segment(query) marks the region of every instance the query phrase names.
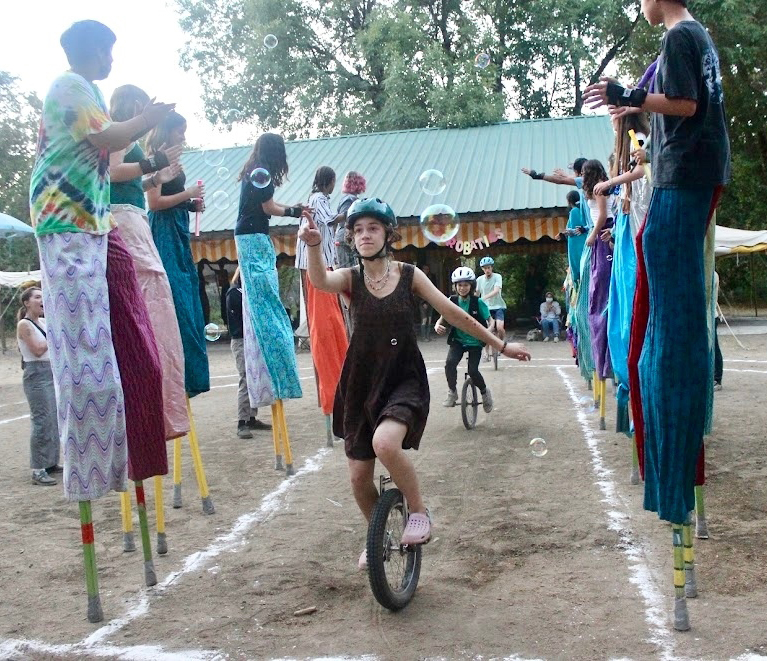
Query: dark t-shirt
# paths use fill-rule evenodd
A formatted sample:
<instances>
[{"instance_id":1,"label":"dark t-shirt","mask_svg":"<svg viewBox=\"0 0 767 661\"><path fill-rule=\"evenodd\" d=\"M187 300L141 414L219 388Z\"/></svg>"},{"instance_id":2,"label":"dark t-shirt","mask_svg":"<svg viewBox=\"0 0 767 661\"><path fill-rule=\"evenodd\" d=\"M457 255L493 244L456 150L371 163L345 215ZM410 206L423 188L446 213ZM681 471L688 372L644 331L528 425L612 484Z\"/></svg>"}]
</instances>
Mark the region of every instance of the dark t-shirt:
<instances>
[{"instance_id":1,"label":"dark t-shirt","mask_svg":"<svg viewBox=\"0 0 767 661\"><path fill-rule=\"evenodd\" d=\"M226 297L226 316L228 329L232 339L243 339L243 319L242 290L235 286L231 286L227 292Z\"/></svg>"},{"instance_id":2,"label":"dark t-shirt","mask_svg":"<svg viewBox=\"0 0 767 661\"><path fill-rule=\"evenodd\" d=\"M235 235L252 234L256 233L269 234L269 215L262 209L262 204L274 196L274 186L271 182L266 188L257 188L246 178L241 181L241 191L238 218L235 229ZM260 167L254 164L253 168Z\"/></svg>"},{"instance_id":3,"label":"dark t-shirt","mask_svg":"<svg viewBox=\"0 0 767 661\"><path fill-rule=\"evenodd\" d=\"M654 113L652 117L652 178L654 186L664 188L691 187L713 187L726 183L730 176L730 151L718 53L710 37L702 25L696 21L682 21L669 30L663 38L655 82L655 92L664 94L671 99L689 99L697 102L697 110L691 118Z\"/></svg>"}]
</instances>

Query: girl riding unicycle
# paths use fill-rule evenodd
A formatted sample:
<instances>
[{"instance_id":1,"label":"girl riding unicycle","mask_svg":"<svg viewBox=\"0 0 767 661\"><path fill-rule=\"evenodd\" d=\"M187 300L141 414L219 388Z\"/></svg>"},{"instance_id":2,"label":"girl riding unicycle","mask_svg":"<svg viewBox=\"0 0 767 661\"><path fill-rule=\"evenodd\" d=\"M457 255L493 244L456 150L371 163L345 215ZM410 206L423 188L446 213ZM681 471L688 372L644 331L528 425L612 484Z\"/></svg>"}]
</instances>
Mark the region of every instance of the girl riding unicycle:
<instances>
[{"instance_id":1,"label":"girl riding unicycle","mask_svg":"<svg viewBox=\"0 0 767 661\"><path fill-rule=\"evenodd\" d=\"M398 238L396 216L389 205L378 199L356 200L347 211L347 234L360 265L328 272L320 249L321 235L307 210L308 221L298 233L308 248L308 274L315 288L348 296L354 329L336 393L333 420L335 434L344 439L354 497L369 526L367 546L359 558L359 569L369 569L371 588L380 603L393 611L406 606L416 587L420 563L420 546L431 540L432 524L420 491L416 471L405 450L419 448L429 410L429 384L412 322L416 296L428 302L449 324L499 348L507 357L528 360L530 356L524 346L502 341L441 294L421 270L391 259L392 245ZM380 494L374 481L375 459L380 459L397 487Z\"/></svg>"}]
</instances>

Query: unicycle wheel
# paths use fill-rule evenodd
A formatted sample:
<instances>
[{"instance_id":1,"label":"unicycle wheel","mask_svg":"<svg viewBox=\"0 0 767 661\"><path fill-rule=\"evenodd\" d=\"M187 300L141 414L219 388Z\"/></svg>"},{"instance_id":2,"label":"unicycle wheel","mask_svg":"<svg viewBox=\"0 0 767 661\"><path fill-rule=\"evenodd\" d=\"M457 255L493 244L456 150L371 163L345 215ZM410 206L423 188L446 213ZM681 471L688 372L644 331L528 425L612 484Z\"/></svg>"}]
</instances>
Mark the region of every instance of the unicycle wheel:
<instances>
[{"instance_id":1,"label":"unicycle wheel","mask_svg":"<svg viewBox=\"0 0 767 661\"><path fill-rule=\"evenodd\" d=\"M476 424L479 405L479 401L477 388L471 379L467 378L464 382L461 395L461 411L463 423L466 429L473 429Z\"/></svg>"},{"instance_id":2,"label":"unicycle wheel","mask_svg":"<svg viewBox=\"0 0 767 661\"><path fill-rule=\"evenodd\" d=\"M416 589L420 573L421 559L421 545L403 547L400 542L407 520L407 513L403 496L399 489L393 488L383 492L377 502L369 524L367 542L367 556L369 580L372 591L377 601L384 607L393 611L397 611L405 607L411 599Z\"/></svg>"}]
</instances>

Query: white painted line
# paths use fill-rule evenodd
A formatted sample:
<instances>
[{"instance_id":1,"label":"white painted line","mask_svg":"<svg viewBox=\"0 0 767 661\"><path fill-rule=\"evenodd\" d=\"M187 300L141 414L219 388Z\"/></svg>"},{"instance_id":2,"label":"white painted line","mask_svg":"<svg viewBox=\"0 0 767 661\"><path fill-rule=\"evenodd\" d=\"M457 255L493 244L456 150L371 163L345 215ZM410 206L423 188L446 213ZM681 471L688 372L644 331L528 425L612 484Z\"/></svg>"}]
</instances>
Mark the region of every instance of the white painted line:
<instances>
[{"instance_id":1,"label":"white painted line","mask_svg":"<svg viewBox=\"0 0 767 661\"><path fill-rule=\"evenodd\" d=\"M750 373L767 374L767 370L746 369L726 368L722 371L729 372L737 372Z\"/></svg>"},{"instance_id":2,"label":"white painted line","mask_svg":"<svg viewBox=\"0 0 767 661\"><path fill-rule=\"evenodd\" d=\"M226 658L220 652L212 651L185 650L178 652L165 652L160 646L150 645L139 645L127 647L114 645L110 643L104 644L97 648L90 647L86 648L81 643L67 644L49 644L42 641L10 639L0 643L0 659L28 658L29 653L35 652L48 657L52 655L83 657L87 654L90 657L96 657L122 659L133 661L183 661L187 660L196 661L216 661Z\"/></svg>"},{"instance_id":3,"label":"white painted line","mask_svg":"<svg viewBox=\"0 0 767 661\"><path fill-rule=\"evenodd\" d=\"M12 406L20 404L26 403L26 400L21 400L19 401L2 404L0 404L0 408L3 408L8 406Z\"/></svg>"},{"instance_id":4,"label":"white painted line","mask_svg":"<svg viewBox=\"0 0 767 661\"><path fill-rule=\"evenodd\" d=\"M767 360L747 359L724 359L724 363L750 363L763 364L767 364Z\"/></svg>"},{"instance_id":5,"label":"white painted line","mask_svg":"<svg viewBox=\"0 0 767 661\"><path fill-rule=\"evenodd\" d=\"M599 443L582 408L578 404L578 396L571 379L562 368L556 368L567 389L591 455L592 469L597 479L596 483L603 495L603 500L611 509L606 512L608 519L608 527L619 535L621 542L620 546L623 553L627 556L631 573L630 582L638 589L645 606L645 618L650 628L650 642L658 646L663 659L674 659L674 640L668 625L668 615L666 611L666 600L655 584L647 561L648 551L627 523L631 520L631 512L618 493L616 484L612 477L613 471L607 468L599 448Z\"/></svg>"},{"instance_id":6,"label":"white painted line","mask_svg":"<svg viewBox=\"0 0 767 661\"><path fill-rule=\"evenodd\" d=\"M7 424L16 421L26 419L30 417L30 414L20 416L16 417L2 420L0 420L0 425Z\"/></svg>"}]
</instances>

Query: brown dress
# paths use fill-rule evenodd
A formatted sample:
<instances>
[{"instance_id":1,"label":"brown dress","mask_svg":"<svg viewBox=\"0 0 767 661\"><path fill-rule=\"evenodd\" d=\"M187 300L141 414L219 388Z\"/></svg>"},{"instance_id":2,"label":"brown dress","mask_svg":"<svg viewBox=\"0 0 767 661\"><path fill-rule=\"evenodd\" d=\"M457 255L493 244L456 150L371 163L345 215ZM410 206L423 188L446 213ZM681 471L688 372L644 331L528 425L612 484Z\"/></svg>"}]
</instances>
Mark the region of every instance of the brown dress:
<instances>
[{"instance_id":1,"label":"brown dress","mask_svg":"<svg viewBox=\"0 0 767 661\"><path fill-rule=\"evenodd\" d=\"M418 449L428 416L430 396L425 365L418 346L413 322L416 303L412 290L414 266L402 263L400 280L392 293L379 299L368 290L358 269L352 269L352 285L350 311L354 329L335 396L333 418L334 434L345 439L345 450L348 457L359 460L375 459L372 443L374 431L384 418L393 418L409 427L402 444L404 449Z\"/></svg>"}]
</instances>

